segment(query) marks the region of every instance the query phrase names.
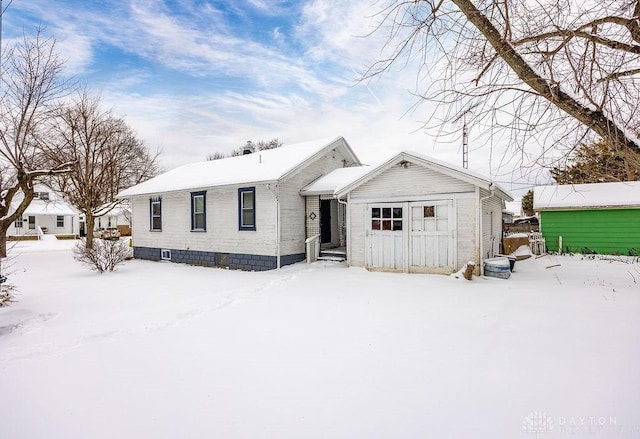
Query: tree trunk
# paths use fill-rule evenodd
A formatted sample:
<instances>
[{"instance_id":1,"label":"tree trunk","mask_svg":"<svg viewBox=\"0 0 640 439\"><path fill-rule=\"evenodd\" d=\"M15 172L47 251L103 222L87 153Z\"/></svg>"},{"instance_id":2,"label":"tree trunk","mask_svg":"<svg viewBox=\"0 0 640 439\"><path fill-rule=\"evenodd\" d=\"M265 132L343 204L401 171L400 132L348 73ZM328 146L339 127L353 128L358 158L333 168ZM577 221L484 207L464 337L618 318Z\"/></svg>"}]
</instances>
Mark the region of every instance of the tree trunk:
<instances>
[{"instance_id":1,"label":"tree trunk","mask_svg":"<svg viewBox=\"0 0 640 439\"><path fill-rule=\"evenodd\" d=\"M553 84L538 74L501 34L489 19L475 7L471 0L451 0L475 27L481 32L497 53L520 79L541 96L548 100L566 113L579 121L600 136L608 143L613 146L618 145L636 152L640 152L640 147L635 139L631 139L616 123L602 112L593 110L582 104L574 98L561 90L560 84Z\"/></svg>"},{"instance_id":2,"label":"tree trunk","mask_svg":"<svg viewBox=\"0 0 640 439\"><path fill-rule=\"evenodd\" d=\"M94 232L95 218L89 209L85 212L86 244L86 249L93 249Z\"/></svg>"},{"instance_id":3,"label":"tree trunk","mask_svg":"<svg viewBox=\"0 0 640 439\"><path fill-rule=\"evenodd\" d=\"M3 226L0 222L0 257L3 258L7 256L7 228L3 227Z\"/></svg>"}]
</instances>

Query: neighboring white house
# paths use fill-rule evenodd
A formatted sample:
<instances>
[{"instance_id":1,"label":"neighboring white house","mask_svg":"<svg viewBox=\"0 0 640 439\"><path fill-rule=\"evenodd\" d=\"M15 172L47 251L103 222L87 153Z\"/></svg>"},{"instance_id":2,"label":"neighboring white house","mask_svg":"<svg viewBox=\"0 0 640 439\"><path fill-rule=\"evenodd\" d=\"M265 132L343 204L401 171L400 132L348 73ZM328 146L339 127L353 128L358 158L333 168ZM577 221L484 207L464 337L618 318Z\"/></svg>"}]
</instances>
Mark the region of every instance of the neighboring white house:
<instances>
[{"instance_id":1,"label":"neighboring white house","mask_svg":"<svg viewBox=\"0 0 640 439\"><path fill-rule=\"evenodd\" d=\"M131 199L133 218L132 230L133 234L134 257L153 260L168 259L176 262L254 270L271 269L304 260L306 235L305 200L299 190L311 182L337 168L359 165L359 161L344 138L331 139L284 146L279 148L236 157L190 164L179 167L121 192L117 197Z\"/></svg>"},{"instance_id":2,"label":"neighboring white house","mask_svg":"<svg viewBox=\"0 0 640 439\"><path fill-rule=\"evenodd\" d=\"M502 230L503 201L513 200L509 194L486 178L449 164L416 153L401 153L376 167L362 166L346 141L341 137L331 141L325 140L288 146L243 156L182 166L120 193L119 198L131 198L133 210L133 241L135 257L154 260L164 259L195 264L259 270L275 268L305 259L305 242L316 242L323 248L345 248L349 265L389 271L443 273L452 273L471 260L481 267L483 259L498 253Z\"/></svg>"},{"instance_id":3,"label":"neighboring white house","mask_svg":"<svg viewBox=\"0 0 640 439\"><path fill-rule=\"evenodd\" d=\"M118 201L105 204L99 208L94 213L95 220L94 227L94 231L112 228L117 228L122 236L127 236L131 234L132 216L131 204L125 200Z\"/></svg>"},{"instance_id":4,"label":"neighboring white house","mask_svg":"<svg viewBox=\"0 0 640 439\"><path fill-rule=\"evenodd\" d=\"M27 236L40 236L44 234L73 236L79 234L79 213L75 208L65 201L61 195L47 186L42 184L38 184L34 186L34 198L22 215L22 217L13 222L7 231L7 236L16 239ZM23 195L19 193L12 202L13 206L17 207L23 199Z\"/></svg>"},{"instance_id":5,"label":"neighboring white house","mask_svg":"<svg viewBox=\"0 0 640 439\"><path fill-rule=\"evenodd\" d=\"M502 218L503 202L513 200L507 192L484 177L447 163L415 153L402 152L378 166L347 171L337 170L307 186L300 193L307 195L307 206L313 205L312 197L322 200L334 200L346 206L346 247L348 265L377 270L406 272L449 273L459 270L469 261L474 261L479 269L482 265L482 260L498 253L502 232Z\"/></svg>"}]
</instances>

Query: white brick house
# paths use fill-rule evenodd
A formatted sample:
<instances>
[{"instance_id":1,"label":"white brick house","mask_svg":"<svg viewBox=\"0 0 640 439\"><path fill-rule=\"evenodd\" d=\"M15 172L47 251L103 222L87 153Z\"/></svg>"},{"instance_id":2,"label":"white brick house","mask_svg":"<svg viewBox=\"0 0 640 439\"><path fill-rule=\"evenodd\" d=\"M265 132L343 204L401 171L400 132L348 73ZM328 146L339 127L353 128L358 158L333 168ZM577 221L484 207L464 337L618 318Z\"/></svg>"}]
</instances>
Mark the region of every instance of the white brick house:
<instances>
[{"instance_id":1,"label":"white brick house","mask_svg":"<svg viewBox=\"0 0 640 439\"><path fill-rule=\"evenodd\" d=\"M340 138L304 143L238 157L186 165L121 192L118 197L131 199L133 212L133 245L136 258L255 270L273 269L305 259L305 240L320 243L320 248L338 248L346 252L348 264L374 270L407 272L448 273L456 271L471 259L481 268L482 260L498 252L502 231L502 201L513 199L505 191L485 178L458 167L414 153L401 153L376 167L362 166L346 141Z\"/></svg>"},{"instance_id":2,"label":"white brick house","mask_svg":"<svg viewBox=\"0 0 640 439\"><path fill-rule=\"evenodd\" d=\"M132 229L134 253L135 258L155 260L165 259L192 264L254 270L272 269L304 260L306 239L305 200L300 191L304 186L335 169L361 164L344 138L339 137L335 139L294 144L242 156L190 164L182 166L121 192L117 197L130 199L132 207Z\"/></svg>"}]
</instances>

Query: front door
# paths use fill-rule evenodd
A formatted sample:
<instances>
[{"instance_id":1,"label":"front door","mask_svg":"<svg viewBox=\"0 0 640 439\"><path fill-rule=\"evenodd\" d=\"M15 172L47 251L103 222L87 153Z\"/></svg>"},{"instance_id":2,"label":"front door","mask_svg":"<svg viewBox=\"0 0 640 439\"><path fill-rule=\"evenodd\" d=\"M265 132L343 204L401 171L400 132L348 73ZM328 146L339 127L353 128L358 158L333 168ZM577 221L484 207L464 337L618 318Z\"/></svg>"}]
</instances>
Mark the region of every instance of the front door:
<instances>
[{"instance_id":1,"label":"front door","mask_svg":"<svg viewBox=\"0 0 640 439\"><path fill-rule=\"evenodd\" d=\"M332 229L331 206L331 200L320 200L320 221L321 243L332 243Z\"/></svg>"},{"instance_id":2,"label":"front door","mask_svg":"<svg viewBox=\"0 0 640 439\"><path fill-rule=\"evenodd\" d=\"M35 216L28 216L28 229L33 230L35 230L36 226L36 221Z\"/></svg>"},{"instance_id":3,"label":"front door","mask_svg":"<svg viewBox=\"0 0 640 439\"><path fill-rule=\"evenodd\" d=\"M368 268L392 270L403 270L404 264L404 241L403 236L405 208L403 204L384 203L384 204L368 205L368 219L366 243L366 264Z\"/></svg>"}]
</instances>

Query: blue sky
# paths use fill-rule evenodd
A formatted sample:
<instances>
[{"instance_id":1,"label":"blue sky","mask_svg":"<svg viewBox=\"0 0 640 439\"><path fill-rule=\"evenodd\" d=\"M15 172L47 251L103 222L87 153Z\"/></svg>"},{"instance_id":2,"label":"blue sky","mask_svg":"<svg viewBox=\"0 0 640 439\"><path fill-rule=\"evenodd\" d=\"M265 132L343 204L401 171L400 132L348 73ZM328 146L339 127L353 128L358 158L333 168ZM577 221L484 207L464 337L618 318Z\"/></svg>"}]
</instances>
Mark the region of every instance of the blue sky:
<instances>
[{"instance_id":1,"label":"blue sky","mask_svg":"<svg viewBox=\"0 0 640 439\"><path fill-rule=\"evenodd\" d=\"M162 164L167 169L189 162L200 161L214 151L227 152L249 140L268 140L275 137L288 144L324 137L344 135L364 162L374 162L397 150L408 149L458 164L462 162L460 140L434 142L421 128L429 114L428 104L408 113L417 100L411 93L415 86L415 69L400 68L364 84L357 81L364 69L380 56L385 36L378 33L368 37L376 23L376 2L327 0L288 1L278 0L122 0L118 1L70 0L3 0L8 7L3 20L4 39L8 41L41 26L46 34L56 38L60 55L67 60L66 71L100 94L105 105L124 117L150 147L162 149ZM502 174L509 171L486 159L496 145L485 143L474 145L471 130L470 169L505 180L511 180Z\"/></svg>"}]
</instances>

